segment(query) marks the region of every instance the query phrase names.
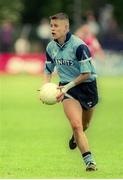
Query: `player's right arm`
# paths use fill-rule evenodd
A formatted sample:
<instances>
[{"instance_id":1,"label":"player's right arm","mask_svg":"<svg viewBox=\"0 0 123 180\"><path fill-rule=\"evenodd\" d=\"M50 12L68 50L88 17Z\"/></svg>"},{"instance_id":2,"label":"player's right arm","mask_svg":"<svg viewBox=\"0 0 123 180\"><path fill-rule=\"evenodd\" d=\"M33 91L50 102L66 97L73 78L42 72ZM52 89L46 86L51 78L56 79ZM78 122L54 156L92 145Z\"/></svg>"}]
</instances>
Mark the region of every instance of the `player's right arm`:
<instances>
[{"instance_id":1,"label":"player's right arm","mask_svg":"<svg viewBox=\"0 0 123 180\"><path fill-rule=\"evenodd\" d=\"M52 74L46 74L44 71L43 80L43 84L51 82Z\"/></svg>"},{"instance_id":2,"label":"player's right arm","mask_svg":"<svg viewBox=\"0 0 123 180\"><path fill-rule=\"evenodd\" d=\"M46 53L46 58L47 60L45 62L44 74L43 79L43 83L47 83L51 81L52 76L52 72L54 71L55 64L50 54L50 51L48 47L47 46Z\"/></svg>"}]
</instances>

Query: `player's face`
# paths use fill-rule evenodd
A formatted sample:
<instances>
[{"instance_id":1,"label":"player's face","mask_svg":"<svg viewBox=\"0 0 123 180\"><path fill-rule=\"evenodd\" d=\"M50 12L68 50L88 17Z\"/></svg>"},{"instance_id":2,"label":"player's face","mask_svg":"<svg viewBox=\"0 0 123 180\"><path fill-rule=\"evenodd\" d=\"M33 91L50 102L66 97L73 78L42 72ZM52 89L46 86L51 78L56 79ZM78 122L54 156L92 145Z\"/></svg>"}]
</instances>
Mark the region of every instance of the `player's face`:
<instances>
[{"instance_id":1,"label":"player's face","mask_svg":"<svg viewBox=\"0 0 123 180\"><path fill-rule=\"evenodd\" d=\"M51 20L51 24L50 22L51 28L51 32L53 39L57 39L58 40L63 37L66 36L66 32L67 33L69 29L68 28L68 23L64 20L55 19Z\"/></svg>"}]
</instances>

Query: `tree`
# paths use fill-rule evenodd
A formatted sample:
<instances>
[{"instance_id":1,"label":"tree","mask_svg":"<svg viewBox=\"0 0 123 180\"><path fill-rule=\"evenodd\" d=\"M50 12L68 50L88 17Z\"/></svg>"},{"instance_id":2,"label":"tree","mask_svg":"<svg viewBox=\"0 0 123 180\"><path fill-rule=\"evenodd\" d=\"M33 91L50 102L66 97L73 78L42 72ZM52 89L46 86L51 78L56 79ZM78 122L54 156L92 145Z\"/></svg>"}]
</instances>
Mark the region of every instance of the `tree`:
<instances>
[{"instance_id":1,"label":"tree","mask_svg":"<svg viewBox=\"0 0 123 180\"><path fill-rule=\"evenodd\" d=\"M13 22L19 22L19 21L21 17L21 12L23 8L23 5L21 1L15 0L9 1L11 0L0 0L0 22L4 21L5 20L9 20Z\"/></svg>"},{"instance_id":2,"label":"tree","mask_svg":"<svg viewBox=\"0 0 123 180\"><path fill-rule=\"evenodd\" d=\"M41 19L45 17L47 18L52 14L57 13L55 12L61 11L62 7L62 0L47 0L43 1L39 0L31 0L31 3L30 0L22 0L23 4L24 4L24 8L22 12L22 22L24 23L28 23L35 24L39 23Z\"/></svg>"},{"instance_id":3,"label":"tree","mask_svg":"<svg viewBox=\"0 0 123 180\"><path fill-rule=\"evenodd\" d=\"M123 12L121 7L123 6L123 1L121 0L100 0L102 1L96 0L85 0L87 1L79 0L11 0L13 1L7 0L0 0L0 22L6 19L13 20L11 21L25 23L35 24L39 23L42 18L47 17L47 18L51 15L61 11L65 12L69 15L71 24L76 24L81 21L81 17L84 16L85 12L88 10L92 10L97 13L102 6L109 3L113 5L114 6L114 10L115 16L119 24L123 26Z\"/></svg>"}]
</instances>

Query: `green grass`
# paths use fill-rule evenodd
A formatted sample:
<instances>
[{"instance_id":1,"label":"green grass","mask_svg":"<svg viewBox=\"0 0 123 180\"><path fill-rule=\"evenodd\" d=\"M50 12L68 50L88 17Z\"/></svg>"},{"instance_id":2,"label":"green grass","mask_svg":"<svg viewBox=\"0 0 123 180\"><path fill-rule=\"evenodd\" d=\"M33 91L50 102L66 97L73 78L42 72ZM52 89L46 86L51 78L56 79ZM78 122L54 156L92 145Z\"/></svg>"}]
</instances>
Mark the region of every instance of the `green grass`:
<instances>
[{"instance_id":1,"label":"green grass","mask_svg":"<svg viewBox=\"0 0 123 180\"><path fill-rule=\"evenodd\" d=\"M0 76L0 178L123 178L123 117L122 113L123 101L123 77L101 77L98 79L100 100L93 118L93 121L90 127L87 131L87 134L91 148L97 162L98 168L98 172L89 173L85 172L85 168L81 158L79 150L70 151L68 147L68 141L71 134L71 128L63 112L61 104L50 106L44 105L39 101L36 89L38 89L41 83L41 77L37 76L20 75L18 76L4 76Z\"/></svg>"}]
</instances>

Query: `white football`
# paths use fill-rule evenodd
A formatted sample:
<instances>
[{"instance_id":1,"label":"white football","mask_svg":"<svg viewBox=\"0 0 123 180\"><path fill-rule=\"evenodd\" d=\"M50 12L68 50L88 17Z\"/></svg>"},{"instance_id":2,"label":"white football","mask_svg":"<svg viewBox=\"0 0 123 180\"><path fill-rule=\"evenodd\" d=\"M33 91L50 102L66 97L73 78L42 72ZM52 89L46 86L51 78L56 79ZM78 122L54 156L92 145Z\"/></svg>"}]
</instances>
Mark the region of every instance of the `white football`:
<instances>
[{"instance_id":1,"label":"white football","mask_svg":"<svg viewBox=\"0 0 123 180\"><path fill-rule=\"evenodd\" d=\"M54 83L47 83L43 85L40 89L40 100L44 103L49 105L53 105L53 104L57 103L57 101L56 97L60 92L60 90L56 88L59 87Z\"/></svg>"}]
</instances>

